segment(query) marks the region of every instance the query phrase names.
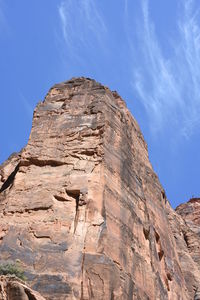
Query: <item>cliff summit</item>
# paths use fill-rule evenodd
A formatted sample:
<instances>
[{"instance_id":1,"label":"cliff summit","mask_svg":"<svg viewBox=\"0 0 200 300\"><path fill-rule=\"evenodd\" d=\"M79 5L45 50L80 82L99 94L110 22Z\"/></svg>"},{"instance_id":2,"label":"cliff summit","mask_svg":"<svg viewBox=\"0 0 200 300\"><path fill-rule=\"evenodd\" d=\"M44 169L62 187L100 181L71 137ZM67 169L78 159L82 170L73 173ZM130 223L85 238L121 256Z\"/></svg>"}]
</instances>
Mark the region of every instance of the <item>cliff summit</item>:
<instances>
[{"instance_id":1,"label":"cliff summit","mask_svg":"<svg viewBox=\"0 0 200 300\"><path fill-rule=\"evenodd\" d=\"M13 154L0 168L0 261L21 260L30 288L42 294L41 299L61 300L74 299L117 300L144 299L179 300L200 299L200 236L200 200L196 199L180 206L174 211L169 204L164 191L149 161L147 146L137 123L118 94L91 79L82 77L72 79L52 87L43 101L38 104L34 112L32 129L28 143L20 153ZM27 295L29 300L34 299Z\"/></svg>"}]
</instances>

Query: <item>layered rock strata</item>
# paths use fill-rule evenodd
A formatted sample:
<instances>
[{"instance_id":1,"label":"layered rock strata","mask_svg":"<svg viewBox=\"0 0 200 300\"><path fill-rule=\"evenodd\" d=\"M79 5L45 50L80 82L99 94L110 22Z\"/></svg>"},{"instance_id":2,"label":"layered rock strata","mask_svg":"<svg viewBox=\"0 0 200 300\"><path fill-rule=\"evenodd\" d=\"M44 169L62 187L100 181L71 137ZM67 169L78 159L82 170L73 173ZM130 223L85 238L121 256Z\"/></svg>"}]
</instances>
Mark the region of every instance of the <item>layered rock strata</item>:
<instances>
[{"instance_id":1,"label":"layered rock strata","mask_svg":"<svg viewBox=\"0 0 200 300\"><path fill-rule=\"evenodd\" d=\"M110 299L114 300L147 299L192 299L198 296L199 280L199 268L187 245L183 231L189 228L179 215L171 209L163 189L149 161L147 147L138 125L128 110L119 95L91 79L83 78L75 78L51 88L44 101L38 104L34 112L32 131L27 146L18 154L13 155L0 168L0 260L13 260L20 259L23 263L26 276L32 288L38 291L47 299ZM195 267L189 285L187 282L189 274L188 263Z\"/></svg>"}]
</instances>

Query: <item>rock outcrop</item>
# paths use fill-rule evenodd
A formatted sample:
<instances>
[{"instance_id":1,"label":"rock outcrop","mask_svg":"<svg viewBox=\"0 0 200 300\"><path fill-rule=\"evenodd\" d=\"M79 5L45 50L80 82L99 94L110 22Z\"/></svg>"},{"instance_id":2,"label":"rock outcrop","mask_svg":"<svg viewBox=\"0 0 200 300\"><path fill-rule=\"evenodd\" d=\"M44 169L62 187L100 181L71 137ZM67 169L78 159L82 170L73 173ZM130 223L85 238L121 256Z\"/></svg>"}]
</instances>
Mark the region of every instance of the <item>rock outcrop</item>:
<instances>
[{"instance_id":1,"label":"rock outcrop","mask_svg":"<svg viewBox=\"0 0 200 300\"><path fill-rule=\"evenodd\" d=\"M183 218L190 229L194 232L200 237L200 198L191 198L188 202L180 205L176 208L176 212Z\"/></svg>"},{"instance_id":2,"label":"rock outcrop","mask_svg":"<svg viewBox=\"0 0 200 300\"><path fill-rule=\"evenodd\" d=\"M34 291L30 288L23 282L15 277L9 276L0 276L0 300L45 300L39 293Z\"/></svg>"},{"instance_id":3,"label":"rock outcrop","mask_svg":"<svg viewBox=\"0 0 200 300\"><path fill-rule=\"evenodd\" d=\"M23 263L26 276L31 287L39 292L47 299L110 299L114 300L145 299L199 299L200 277L198 261L188 245L185 234L192 231L179 214L172 210L157 176L154 172L149 161L147 147L138 125L128 110L119 95L91 79L83 78L75 78L69 81L54 86L47 95L44 101L38 104L34 112L32 131L27 145L21 152L10 157L0 168L0 260L13 260L20 259ZM195 242L199 241L198 233L195 232Z\"/></svg>"},{"instance_id":4,"label":"rock outcrop","mask_svg":"<svg viewBox=\"0 0 200 300\"><path fill-rule=\"evenodd\" d=\"M181 255L182 267L183 273L184 271L186 281L187 289L191 291L192 295L192 287L195 286L196 288L196 295L195 300L200 299L200 284L199 286L200 278L200 198L191 198L187 203L179 205L176 209L176 212L181 216L182 222L181 229L181 233L184 239L185 245L187 247L190 257L190 262L186 258L185 253ZM183 253L183 247L179 247Z\"/></svg>"}]
</instances>

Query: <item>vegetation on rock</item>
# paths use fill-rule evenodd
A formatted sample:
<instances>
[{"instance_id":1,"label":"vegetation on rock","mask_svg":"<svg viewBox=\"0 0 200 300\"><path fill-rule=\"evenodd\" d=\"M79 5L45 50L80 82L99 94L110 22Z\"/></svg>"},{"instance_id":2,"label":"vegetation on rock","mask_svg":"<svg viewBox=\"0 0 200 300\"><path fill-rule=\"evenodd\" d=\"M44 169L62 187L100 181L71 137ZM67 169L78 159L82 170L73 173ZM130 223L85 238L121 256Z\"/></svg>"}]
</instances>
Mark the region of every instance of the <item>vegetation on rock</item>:
<instances>
[{"instance_id":1,"label":"vegetation on rock","mask_svg":"<svg viewBox=\"0 0 200 300\"><path fill-rule=\"evenodd\" d=\"M1 263L0 266L0 275L14 275L20 279L24 281L26 280L26 278L24 274L24 270L21 268L20 263L16 262L17 263L12 262L9 262L5 263Z\"/></svg>"}]
</instances>

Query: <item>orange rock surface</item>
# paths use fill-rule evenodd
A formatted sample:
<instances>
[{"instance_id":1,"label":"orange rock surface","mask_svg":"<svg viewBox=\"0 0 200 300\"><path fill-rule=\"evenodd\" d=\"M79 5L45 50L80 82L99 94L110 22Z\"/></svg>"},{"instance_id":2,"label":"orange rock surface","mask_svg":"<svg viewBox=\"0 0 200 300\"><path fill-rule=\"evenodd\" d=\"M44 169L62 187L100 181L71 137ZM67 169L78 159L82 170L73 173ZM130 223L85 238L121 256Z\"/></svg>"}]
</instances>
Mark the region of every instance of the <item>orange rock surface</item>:
<instances>
[{"instance_id":1,"label":"orange rock surface","mask_svg":"<svg viewBox=\"0 0 200 300\"><path fill-rule=\"evenodd\" d=\"M184 231L190 230L188 226L178 214L171 208L164 191L149 161L147 147L138 125L119 95L91 79L83 78L74 78L69 81L56 85L51 88L44 101L38 104L34 112L32 130L27 146L18 154L12 155L0 168L0 261L20 259L23 263L25 274L31 287L46 298L51 300L78 299L110 299L114 300L147 299L198 299L199 278L200 278L199 268L185 240ZM198 237L194 240L199 243Z\"/></svg>"}]
</instances>

